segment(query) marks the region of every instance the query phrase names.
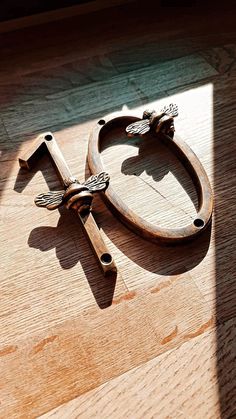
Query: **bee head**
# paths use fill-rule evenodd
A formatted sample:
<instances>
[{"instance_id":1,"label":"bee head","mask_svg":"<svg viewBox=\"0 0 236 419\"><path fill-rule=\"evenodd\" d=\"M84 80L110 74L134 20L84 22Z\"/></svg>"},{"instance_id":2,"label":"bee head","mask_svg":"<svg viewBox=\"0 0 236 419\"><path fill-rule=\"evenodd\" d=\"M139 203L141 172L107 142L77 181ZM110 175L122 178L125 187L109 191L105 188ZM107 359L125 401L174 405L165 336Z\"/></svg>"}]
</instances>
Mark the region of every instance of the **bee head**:
<instances>
[{"instance_id":1,"label":"bee head","mask_svg":"<svg viewBox=\"0 0 236 419\"><path fill-rule=\"evenodd\" d=\"M145 110L143 113L143 115L142 119L151 119L151 117L152 117L156 114L155 110L152 110L148 109L150 110Z\"/></svg>"}]
</instances>

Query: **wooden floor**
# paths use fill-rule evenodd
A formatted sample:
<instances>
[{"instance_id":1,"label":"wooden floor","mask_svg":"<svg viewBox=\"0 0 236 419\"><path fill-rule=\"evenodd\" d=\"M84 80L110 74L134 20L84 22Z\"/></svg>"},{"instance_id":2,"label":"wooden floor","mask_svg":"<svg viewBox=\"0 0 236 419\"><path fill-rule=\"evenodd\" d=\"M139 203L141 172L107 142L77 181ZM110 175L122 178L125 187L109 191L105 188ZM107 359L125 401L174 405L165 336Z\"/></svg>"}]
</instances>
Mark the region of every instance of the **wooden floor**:
<instances>
[{"instance_id":1,"label":"wooden floor","mask_svg":"<svg viewBox=\"0 0 236 419\"><path fill-rule=\"evenodd\" d=\"M62 21L1 35L0 87L1 203L0 360L0 418L7 418L126 418L130 419L147 418L236 418L236 351L235 198L236 58L235 11L231 8L164 8L156 12L150 7L132 4ZM54 133L73 173L82 181L89 175L86 158L89 134L94 124L105 115L123 109L141 111L172 102L178 103L180 115L176 121L176 131L194 150L207 171L215 193L215 211L212 227L199 239L187 245L174 247L161 247L143 240L123 226L107 209L98 196L95 200L94 215L106 243L118 266L117 281L102 278L93 255L74 214L66 210L50 212L35 206L33 200L36 195L49 189L57 190L60 184L47 157L41 159L31 173L19 171L18 160L38 133L50 130ZM114 130L109 136L102 152L105 166L110 175L113 186L129 206L152 222L167 226L185 225L195 215L197 203L195 190L190 179L174 156L161 144L141 140L129 141L120 131Z\"/></svg>"}]
</instances>

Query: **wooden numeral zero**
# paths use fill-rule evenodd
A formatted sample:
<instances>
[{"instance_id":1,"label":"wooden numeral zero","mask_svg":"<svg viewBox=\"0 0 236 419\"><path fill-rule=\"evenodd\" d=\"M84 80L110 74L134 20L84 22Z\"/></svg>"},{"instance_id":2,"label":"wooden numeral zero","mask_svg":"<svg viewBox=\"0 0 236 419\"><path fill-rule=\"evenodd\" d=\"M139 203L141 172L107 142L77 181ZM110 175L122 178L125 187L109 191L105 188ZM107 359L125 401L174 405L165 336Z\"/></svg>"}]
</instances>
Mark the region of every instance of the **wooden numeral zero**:
<instances>
[{"instance_id":1,"label":"wooden numeral zero","mask_svg":"<svg viewBox=\"0 0 236 419\"><path fill-rule=\"evenodd\" d=\"M206 173L202 165L196 155L191 149L181 138L175 135L173 139L165 134L159 134L158 138L166 144L180 160L190 175L195 186L198 196L198 212L196 217L192 223L186 226L172 229L160 227L149 222L144 219L131 210L112 188L112 177L109 187L102 195L107 205L116 216L130 229L144 238L156 242L170 244L178 243L193 239L204 231L209 224L211 220L213 208L213 193ZM133 122L138 121L140 118L133 116L128 116L121 112L113 116L108 116L98 121L90 136L88 151L88 162L91 173L95 174L105 170L102 161L100 152L103 139L105 134L110 130L116 127L122 126L126 126Z\"/></svg>"}]
</instances>

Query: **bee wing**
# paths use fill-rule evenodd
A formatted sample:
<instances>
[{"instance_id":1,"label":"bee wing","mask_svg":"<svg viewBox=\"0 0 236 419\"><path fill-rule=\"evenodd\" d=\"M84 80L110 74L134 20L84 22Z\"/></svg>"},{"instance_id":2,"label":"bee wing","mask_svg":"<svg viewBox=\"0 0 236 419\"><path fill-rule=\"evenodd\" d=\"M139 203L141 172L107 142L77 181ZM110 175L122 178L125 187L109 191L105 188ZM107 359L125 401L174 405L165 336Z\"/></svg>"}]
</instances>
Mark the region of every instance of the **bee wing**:
<instances>
[{"instance_id":1,"label":"bee wing","mask_svg":"<svg viewBox=\"0 0 236 419\"><path fill-rule=\"evenodd\" d=\"M50 210L56 209L57 208L61 205L62 205L64 193L66 191L50 191L48 192L37 195L34 201L37 206L41 207L45 207Z\"/></svg>"},{"instance_id":2,"label":"bee wing","mask_svg":"<svg viewBox=\"0 0 236 419\"><path fill-rule=\"evenodd\" d=\"M164 108L160 111L163 113L172 117L177 117L178 115L178 106L175 104L172 103L166 106L164 106Z\"/></svg>"},{"instance_id":3,"label":"bee wing","mask_svg":"<svg viewBox=\"0 0 236 419\"><path fill-rule=\"evenodd\" d=\"M150 123L149 119L144 119L133 123L127 126L126 129L127 134L138 135L142 135L146 133L150 130Z\"/></svg>"},{"instance_id":4,"label":"bee wing","mask_svg":"<svg viewBox=\"0 0 236 419\"><path fill-rule=\"evenodd\" d=\"M100 172L99 174L95 175L93 175L87 179L84 183L84 186L88 187L89 191L91 192L95 192L105 190L108 185L110 177L109 177L108 173L104 172Z\"/></svg>"}]
</instances>

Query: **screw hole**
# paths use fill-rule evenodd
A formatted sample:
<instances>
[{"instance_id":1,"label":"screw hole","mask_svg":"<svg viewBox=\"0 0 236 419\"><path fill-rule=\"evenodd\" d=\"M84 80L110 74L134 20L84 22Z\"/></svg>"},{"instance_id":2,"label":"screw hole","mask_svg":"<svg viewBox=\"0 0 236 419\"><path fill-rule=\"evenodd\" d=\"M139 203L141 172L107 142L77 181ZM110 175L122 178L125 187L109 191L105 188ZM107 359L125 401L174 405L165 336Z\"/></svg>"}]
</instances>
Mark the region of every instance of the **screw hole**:
<instances>
[{"instance_id":1,"label":"screw hole","mask_svg":"<svg viewBox=\"0 0 236 419\"><path fill-rule=\"evenodd\" d=\"M202 219L198 218L193 221L195 222L193 222L196 227L200 228L204 226L204 221Z\"/></svg>"},{"instance_id":2,"label":"screw hole","mask_svg":"<svg viewBox=\"0 0 236 419\"><path fill-rule=\"evenodd\" d=\"M52 135L49 134L45 136L45 140L47 141L51 141L53 139Z\"/></svg>"},{"instance_id":3,"label":"screw hole","mask_svg":"<svg viewBox=\"0 0 236 419\"><path fill-rule=\"evenodd\" d=\"M105 124L105 120L102 119L98 121L99 126L100 125L104 125Z\"/></svg>"},{"instance_id":4,"label":"screw hole","mask_svg":"<svg viewBox=\"0 0 236 419\"><path fill-rule=\"evenodd\" d=\"M108 264L112 262L112 258L110 254L109 253L105 253L101 255L100 259L103 264Z\"/></svg>"}]
</instances>

